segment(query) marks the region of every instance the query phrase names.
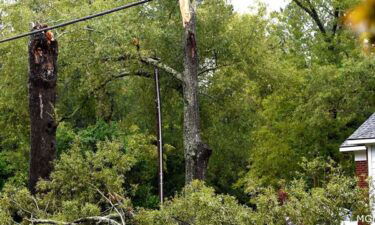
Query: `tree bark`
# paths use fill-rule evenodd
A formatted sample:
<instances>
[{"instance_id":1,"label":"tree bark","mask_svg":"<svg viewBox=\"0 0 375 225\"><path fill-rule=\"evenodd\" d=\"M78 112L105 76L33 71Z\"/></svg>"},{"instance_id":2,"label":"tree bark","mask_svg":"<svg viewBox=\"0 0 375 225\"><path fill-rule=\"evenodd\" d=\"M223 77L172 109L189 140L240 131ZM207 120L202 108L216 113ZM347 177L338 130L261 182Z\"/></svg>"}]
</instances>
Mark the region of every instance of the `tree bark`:
<instances>
[{"instance_id":1,"label":"tree bark","mask_svg":"<svg viewBox=\"0 0 375 225\"><path fill-rule=\"evenodd\" d=\"M185 180L187 184L196 179L203 180L205 179L209 158L211 154L211 150L202 142L200 132L200 119L199 112L198 89L198 69L199 65L196 38L196 14L195 5L188 0L180 0L180 7L183 20L184 30L184 62L183 85L184 107L184 143L185 165L186 169Z\"/></svg>"},{"instance_id":2,"label":"tree bark","mask_svg":"<svg viewBox=\"0 0 375 225\"><path fill-rule=\"evenodd\" d=\"M29 44L29 82L28 80L29 98L30 128L30 142L31 148L30 153L29 176L29 189L32 194L36 194L36 184L39 179L48 179L53 167L53 163L56 153L56 130L57 126L54 117L54 108L56 100L57 67L58 47L57 41L53 39L53 34L49 31L36 34L31 37ZM40 29L46 27L45 25L36 25L33 30Z\"/></svg>"}]
</instances>

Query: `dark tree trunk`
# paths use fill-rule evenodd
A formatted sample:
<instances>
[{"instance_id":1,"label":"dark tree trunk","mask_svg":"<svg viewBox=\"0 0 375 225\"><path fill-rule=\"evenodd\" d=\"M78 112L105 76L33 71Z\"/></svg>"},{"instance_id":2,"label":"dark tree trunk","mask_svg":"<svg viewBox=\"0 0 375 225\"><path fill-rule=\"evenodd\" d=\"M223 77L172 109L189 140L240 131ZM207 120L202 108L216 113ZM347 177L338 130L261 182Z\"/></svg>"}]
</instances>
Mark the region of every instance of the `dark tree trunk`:
<instances>
[{"instance_id":1,"label":"dark tree trunk","mask_svg":"<svg viewBox=\"0 0 375 225\"><path fill-rule=\"evenodd\" d=\"M180 4L183 20L183 24L185 29L184 40L184 51L185 55L184 60L183 88L184 102L184 143L186 172L186 183L190 183L194 179L204 180L206 175L208 161L212 151L202 142L200 132L200 121L198 95L198 58L195 27L196 27L195 8L189 0L180 0Z\"/></svg>"},{"instance_id":2,"label":"dark tree trunk","mask_svg":"<svg viewBox=\"0 0 375 225\"><path fill-rule=\"evenodd\" d=\"M30 140L31 148L30 152L29 183L29 189L34 195L36 191L36 184L39 179L48 179L53 167L53 163L56 153L56 123L54 117L54 108L56 100L57 67L58 43L54 40L51 32L45 32L32 35L29 45L29 101L30 123ZM32 30L40 29L47 26L37 25Z\"/></svg>"}]
</instances>

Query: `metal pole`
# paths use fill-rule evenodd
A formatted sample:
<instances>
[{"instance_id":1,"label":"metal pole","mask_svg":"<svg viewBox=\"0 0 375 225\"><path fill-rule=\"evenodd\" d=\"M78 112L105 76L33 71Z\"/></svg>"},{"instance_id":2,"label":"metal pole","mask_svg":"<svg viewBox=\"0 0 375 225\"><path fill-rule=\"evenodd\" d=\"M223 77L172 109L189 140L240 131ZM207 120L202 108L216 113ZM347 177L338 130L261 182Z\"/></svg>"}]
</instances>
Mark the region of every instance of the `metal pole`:
<instances>
[{"instance_id":1,"label":"metal pole","mask_svg":"<svg viewBox=\"0 0 375 225\"><path fill-rule=\"evenodd\" d=\"M163 198L164 200L163 191L163 151L162 130L162 124L161 105L160 90L158 69L156 66L154 69L154 78L155 82L156 100L157 122L157 136L159 163L159 191L160 203L163 204Z\"/></svg>"}]
</instances>

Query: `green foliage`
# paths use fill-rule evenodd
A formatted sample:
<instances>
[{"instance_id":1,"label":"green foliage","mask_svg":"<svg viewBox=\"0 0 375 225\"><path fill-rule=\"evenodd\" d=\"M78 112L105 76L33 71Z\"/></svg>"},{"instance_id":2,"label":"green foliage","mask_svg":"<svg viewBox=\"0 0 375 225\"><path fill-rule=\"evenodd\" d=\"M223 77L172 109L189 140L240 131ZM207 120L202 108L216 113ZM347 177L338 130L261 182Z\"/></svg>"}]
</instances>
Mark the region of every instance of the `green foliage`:
<instances>
[{"instance_id":1,"label":"green foliage","mask_svg":"<svg viewBox=\"0 0 375 225\"><path fill-rule=\"evenodd\" d=\"M250 158L252 169L248 172L255 178L260 178L264 184L276 184L278 179L293 179L292 173L298 166L298 164L303 157L310 159L320 156L333 158L336 162L341 162L347 170L352 173L353 169L347 161L348 157L337 150L340 144L372 114L375 107L374 103L373 86L374 80L373 71L368 69L374 65L367 59L363 59L360 63L356 60L347 60L342 67L330 66L318 66L301 71L298 77L290 77L281 81L284 87L276 90L264 99L262 104L263 108L258 119L257 128L252 134L255 146Z\"/></svg>"},{"instance_id":2,"label":"green foliage","mask_svg":"<svg viewBox=\"0 0 375 225\"><path fill-rule=\"evenodd\" d=\"M202 225L207 224L251 224L251 212L252 210L244 206L239 205L238 203L233 197L225 195L216 195L213 189L205 186L202 182L195 181L183 189L181 193L177 195L171 200L165 203L160 210L148 211L140 211L135 220L140 224L148 225L155 224L176 225L182 223Z\"/></svg>"},{"instance_id":3,"label":"green foliage","mask_svg":"<svg viewBox=\"0 0 375 225\"><path fill-rule=\"evenodd\" d=\"M141 173L133 172L130 176L129 172L136 167L146 162L150 165L149 161L155 161L156 153L155 146L151 145L145 137L138 133L136 128L133 128L133 134L128 136L124 136L124 142L117 139L111 140L97 141L95 149L87 147L82 141L79 135L76 136L69 150L61 154L60 158L55 163L55 167L50 180L43 180L38 183L39 194L32 197L25 187L7 184L0 198L1 204L0 210L2 217L1 224L5 223L8 217L27 219L33 218L48 218L60 221L73 221L77 219L92 216L98 216L111 209L111 204L115 204L120 208L126 209L132 205L130 199L134 197L134 193L138 190L136 185L130 186L132 179L142 180L145 187L150 184L145 181L150 179L143 174L153 174L149 171ZM111 199L114 195L117 200ZM152 168L147 168L150 170L156 171Z\"/></svg>"},{"instance_id":4,"label":"green foliage","mask_svg":"<svg viewBox=\"0 0 375 225\"><path fill-rule=\"evenodd\" d=\"M115 193L123 197L119 204L122 209L133 206L144 208L135 216L139 224L178 224L180 220L194 224L283 224L286 217L298 224L336 224L342 217L342 208L360 212L359 205L366 206L353 181L353 161L351 156L339 153L338 147L375 109L375 80L373 56L363 56L352 34L339 25L335 33L332 28L338 19L332 16L331 9L338 9L342 12L359 2L355 0L311 0L311 5L317 9L327 33L323 34L312 17L291 1L283 11L268 16L264 7L252 14L237 14L226 0L205 0L198 3L197 31L199 59L199 80L202 127L202 137L213 150L207 177L207 187L198 182L184 188L184 159L182 133L183 103L181 96L183 86L166 72L160 70L165 154L165 195L169 200L159 209L155 135L155 104L152 78L134 75L139 71L152 74L152 67L141 62L137 56L158 57L164 63L178 71L183 72L182 27L178 3L174 0L163 0L56 30L55 35L60 44L59 61L58 102L55 115L60 121L57 131L58 157L51 180L38 183L41 194L32 197L26 190L29 150L29 128L27 94L27 40L23 39L0 45L0 187L0 224L12 224L16 221L34 216L64 221L107 213L111 206L103 196ZM19 0L12 2L0 1L0 34L0 39L30 30L29 23L37 21L51 25L125 4L131 0L84 1L70 0L50 1ZM289 194L286 205L280 206L275 189L281 187ZM140 41L140 51L131 43L135 37ZM322 163L328 156L336 163ZM130 72L129 76L116 76L123 72ZM308 1L300 0L307 7ZM342 169L332 165L337 163Z\"/></svg>"},{"instance_id":5,"label":"green foliage","mask_svg":"<svg viewBox=\"0 0 375 225\"><path fill-rule=\"evenodd\" d=\"M68 154L63 154L56 165L53 173L51 176L52 182L42 183L40 187L42 191L52 189L54 190L54 194L63 199L74 199L81 202L92 202L97 194L95 189L93 189L92 185L102 187L102 186L106 187L106 192L113 192L123 194L122 186L125 179L119 174L123 174L128 171L136 162L135 156L131 154L124 154L120 143L116 142L106 142L98 143L97 152L82 152L80 146L79 139L72 147Z\"/></svg>"},{"instance_id":6,"label":"green foliage","mask_svg":"<svg viewBox=\"0 0 375 225\"><path fill-rule=\"evenodd\" d=\"M250 184L246 190L252 196L251 201L254 209L241 205L231 196L215 194L213 189L205 186L203 183L196 181L185 187L183 191L172 199L168 201L162 206L160 210L140 210L135 220L140 224L178 224L182 223L195 224L241 224L245 225L254 224L280 225L288 223L312 225L319 224L340 224L347 216L353 216L353 212L360 215L365 214L368 207L368 201L365 190L356 187L357 180L345 175L340 167L336 166L332 160L326 161L321 158L318 158L310 162L306 160L300 165L302 169L296 176L295 181L280 184L278 191L271 187L263 188L259 186L255 188ZM324 178L320 179L319 186L312 187L310 179L317 175L321 175L324 170ZM280 193L284 193L283 197Z\"/></svg>"},{"instance_id":7,"label":"green foliage","mask_svg":"<svg viewBox=\"0 0 375 225\"><path fill-rule=\"evenodd\" d=\"M366 190L356 188L356 180L344 175L340 167L336 167L332 161L325 162L320 157L310 162L304 161L300 175L301 178L286 184L281 184L279 191L286 193L284 204L280 204L280 196L271 188L260 189L256 190L250 186L248 190L256 196L252 199L252 203L256 205L256 210L254 214L254 218L258 224L284 224L288 220L295 224L304 224L308 225L323 224L341 224L345 217L348 217L350 212L364 213L367 206ZM310 179L315 177L310 175L322 174L322 168L326 171L324 179L320 180L320 186L311 188Z\"/></svg>"}]
</instances>

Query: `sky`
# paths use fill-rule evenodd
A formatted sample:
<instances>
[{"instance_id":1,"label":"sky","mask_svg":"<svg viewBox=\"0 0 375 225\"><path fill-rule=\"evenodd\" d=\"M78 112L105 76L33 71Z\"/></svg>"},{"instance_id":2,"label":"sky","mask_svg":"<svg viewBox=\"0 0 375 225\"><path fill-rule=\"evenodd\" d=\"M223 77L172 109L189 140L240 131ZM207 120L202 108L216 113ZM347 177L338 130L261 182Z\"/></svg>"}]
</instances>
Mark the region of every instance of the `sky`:
<instances>
[{"instance_id":1,"label":"sky","mask_svg":"<svg viewBox=\"0 0 375 225\"><path fill-rule=\"evenodd\" d=\"M270 11L279 10L280 8L285 6L288 0L231 0L235 10L241 13L244 13L252 11L248 8L251 6L256 6L258 1L261 2L265 3L268 7Z\"/></svg>"}]
</instances>

